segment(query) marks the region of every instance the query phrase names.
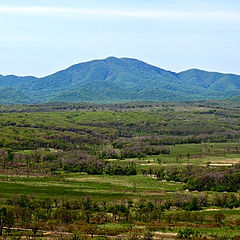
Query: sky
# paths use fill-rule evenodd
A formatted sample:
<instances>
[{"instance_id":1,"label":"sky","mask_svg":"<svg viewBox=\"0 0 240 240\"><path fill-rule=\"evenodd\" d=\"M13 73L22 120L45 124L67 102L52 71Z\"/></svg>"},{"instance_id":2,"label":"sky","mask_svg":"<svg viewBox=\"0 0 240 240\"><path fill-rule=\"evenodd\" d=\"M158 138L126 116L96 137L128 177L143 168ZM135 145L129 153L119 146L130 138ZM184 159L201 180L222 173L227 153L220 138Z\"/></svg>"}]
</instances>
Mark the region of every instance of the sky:
<instances>
[{"instance_id":1,"label":"sky","mask_svg":"<svg viewBox=\"0 0 240 240\"><path fill-rule=\"evenodd\" d=\"M41 77L66 68L71 65L95 59L102 59L109 56L136 58L165 69L178 72L188 69L195 68L211 71L240 74L240 0L234 0L20 0L0 0L0 74L4 75L13 74L22 76L31 75Z\"/></svg>"}]
</instances>

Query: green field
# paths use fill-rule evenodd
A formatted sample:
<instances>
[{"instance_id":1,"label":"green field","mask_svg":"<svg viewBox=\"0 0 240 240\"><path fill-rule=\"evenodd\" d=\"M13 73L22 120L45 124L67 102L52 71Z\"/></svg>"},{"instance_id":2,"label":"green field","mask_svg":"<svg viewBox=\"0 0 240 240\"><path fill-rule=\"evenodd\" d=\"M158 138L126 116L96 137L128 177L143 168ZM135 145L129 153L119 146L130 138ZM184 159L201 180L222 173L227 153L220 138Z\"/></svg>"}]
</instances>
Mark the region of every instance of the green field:
<instances>
[{"instance_id":1,"label":"green field","mask_svg":"<svg viewBox=\"0 0 240 240\"><path fill-rule=\"evenodd\" d=\"M101 239L182 239L240 239L240 182L239 173L240 153L239 122L240 114L237 106L224 103L211 103L198 103L172 104L160 104L98 105L80 105L84 110L76 110L77 105L66 105L64 111L56 112L57 105L38 106L45 112L37 112L36 106L2 107L0 117L0 230L2 229L2 239L70 239L86 239L90 238Z\"/></svg>"}]
</instances>

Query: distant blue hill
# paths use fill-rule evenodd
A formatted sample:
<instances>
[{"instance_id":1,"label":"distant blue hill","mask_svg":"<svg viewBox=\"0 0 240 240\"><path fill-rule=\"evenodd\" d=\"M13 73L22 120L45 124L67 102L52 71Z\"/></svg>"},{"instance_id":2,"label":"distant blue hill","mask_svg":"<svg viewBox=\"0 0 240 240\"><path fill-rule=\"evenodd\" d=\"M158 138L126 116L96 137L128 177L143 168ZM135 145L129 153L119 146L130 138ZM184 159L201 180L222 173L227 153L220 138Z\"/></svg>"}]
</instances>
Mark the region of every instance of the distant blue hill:
<instances>
[{"instance_id":1,"label":"distant blue hill","mask_svg":"<svg viewBox=\"0 0 240 240\"><path fill-rule=\"evenodd\" d=\"M145 101L174 101L214 99L218 100L230 98L240 95L240 76L232 74L224 74L193 69L178 73L169 71L156 67L135 59L109 57L109 58L82 63L74 65L66 69L42 78L31 77L18 77L13 75L5 76L0 75L0 103L4 104L25 103L62 102L87 102L106 103L136 101L138 100Z\"/></svg>"}]
</instances>

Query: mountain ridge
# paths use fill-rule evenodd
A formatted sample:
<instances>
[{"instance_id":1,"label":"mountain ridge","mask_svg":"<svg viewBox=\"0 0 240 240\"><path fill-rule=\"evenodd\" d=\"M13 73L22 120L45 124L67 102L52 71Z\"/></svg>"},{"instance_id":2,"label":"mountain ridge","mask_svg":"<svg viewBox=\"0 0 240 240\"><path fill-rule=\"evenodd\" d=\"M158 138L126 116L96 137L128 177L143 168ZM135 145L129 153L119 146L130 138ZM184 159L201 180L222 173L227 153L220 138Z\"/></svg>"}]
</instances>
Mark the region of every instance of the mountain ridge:
<instances>
[{"instance_id":1,"label":"mountain ridge","mask_svg":"<svg viewBox=\"0 0 240 240\"><path fill-rule=\"evenodd\" d=\"M0 76L0 89L8 88L8 91L14 91L17 93L28 96L27 102L32 103L37 103L57 101L62 102L82 102L86 101L100 103L123 102L138 100L165 101L202 100L211 99L224 99L234 97L240 95L240 75L205 71L196 68L183 71L178 73L163 69L136 59L130 58L123 58L109 57L104 59L96 60L75 64L65 69L49 75L40 78L32 76L19 77L14 75ZM0 93L0 103L3 103L2 99ZM18 99L15 103L20 103L19 98ZM11 103L15 101L11 99Z\"/></svg>"}]
</instances>

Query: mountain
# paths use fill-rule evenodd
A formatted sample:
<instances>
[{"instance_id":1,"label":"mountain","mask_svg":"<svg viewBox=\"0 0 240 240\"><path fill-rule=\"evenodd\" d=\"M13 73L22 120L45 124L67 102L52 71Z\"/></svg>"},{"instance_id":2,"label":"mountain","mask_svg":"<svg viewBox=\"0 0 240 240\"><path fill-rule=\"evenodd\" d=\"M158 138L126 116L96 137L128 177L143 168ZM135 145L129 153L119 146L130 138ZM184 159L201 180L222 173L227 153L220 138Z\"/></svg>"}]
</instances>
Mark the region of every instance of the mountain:
<instances>
[{"instance_id":1,"label":"mountain","mask_svg":"<svg viewBox=\"0 0 240 240\"><path fill-rule=\"evenodd\" d=\"M239 90L240 88L240 77L239 75L229 74L223 74L215 72L209 72L196 69L191 69L193 70L189 70L179 73L178 75L182 80L183 85L184 84L193 85L204 89L208 89L214 91L232 91Z\"/></svg>"},{"instance_id":2,"label":"mountain","mask_svg":"<svg viewBox=\"0 0 240 240\"><path fill-rule=\"evenodd\" d=\"M25 94L13 88L7 87L3 87L5 88L0 88L0 103L3 104L17 104L15 103L22 104L27 104L33 102L34 102L34 100L30 98Z\"/></svg>"},{"instance_id":3,"label":"mountain","mask_svg":"<svg viewBox=\"0 0 240 240\"><path fill-rule=\"evenodd\" d=\"M240 95L236 96L232 98L228 99L229 101L237 103L240 103Z\"/></svg>"},{"instance_id":4,"label":"mountain","mask_svg":"<svg viewBox=\"0 0 240 240\"><path fill-rule=\"evenodd\" d=\"M66 69L42 78L37 78L32 76L26 77L18 77L13 75L5 76L0 75L0 103L8 104L17 103L60 102L97 102L101 103L122 102L139 100L162 101L175 101L192 100L215 99L224 99L240 95L240 76L231 74L224 74L193 69L178 73L169 71L156 67L135 59L110 57L102 60L95 60L74 65ZM6 91L9 93L6 99Z\"/></svg>"}]
</instances>

